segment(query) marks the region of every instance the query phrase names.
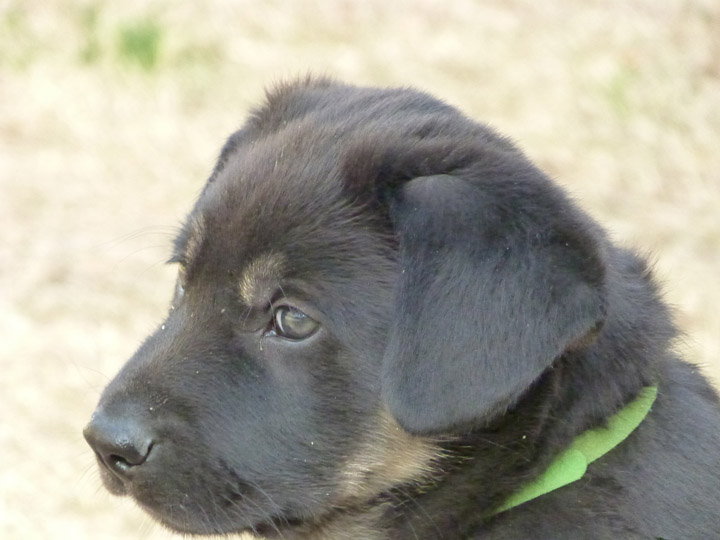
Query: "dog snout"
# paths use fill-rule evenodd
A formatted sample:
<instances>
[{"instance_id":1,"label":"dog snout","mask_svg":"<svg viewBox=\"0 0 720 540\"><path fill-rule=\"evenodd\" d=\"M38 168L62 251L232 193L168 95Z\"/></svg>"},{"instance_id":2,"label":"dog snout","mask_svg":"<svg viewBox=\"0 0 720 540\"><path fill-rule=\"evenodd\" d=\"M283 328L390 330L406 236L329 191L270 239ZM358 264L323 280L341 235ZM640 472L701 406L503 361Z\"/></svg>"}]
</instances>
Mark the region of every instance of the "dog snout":
<instances>
[{"instance_id":1,"label":"dog snout","mask_svg":"<svg viewBox=\"0 0 720 540\"><path fill-rule=\"evenodd\" d=\"M143 425L141 420L130 415L120 416L114 416L98 410L93 416L89 424L85 427L83 434L87 442L95 452L100 462L110 471L121 480L125 480L147 461L153 448L154 440L149 428Z\"/></svg>"}]
</instances>

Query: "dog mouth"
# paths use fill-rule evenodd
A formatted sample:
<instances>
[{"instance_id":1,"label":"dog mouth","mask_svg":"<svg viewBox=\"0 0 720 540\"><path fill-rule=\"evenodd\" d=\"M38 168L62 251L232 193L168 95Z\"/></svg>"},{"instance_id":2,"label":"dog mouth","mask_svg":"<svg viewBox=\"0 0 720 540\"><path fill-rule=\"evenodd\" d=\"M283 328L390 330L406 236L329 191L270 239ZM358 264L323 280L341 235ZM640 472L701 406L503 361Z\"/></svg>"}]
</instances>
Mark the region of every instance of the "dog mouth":
<instances>
[{"instance_id":1,"label":"dog mouth","mask_svg":"<svg viewBox=\"0 0 720 540\"><path fill-rule=\"evenodd\" d=\"M196 535L249 534L263 539L285 538L290 531L301 528L305 525L305 520L299 518L280 516L271 516L254 521L250 516L243 518L240 508L236 507L230 511L218 508L213 512L192 501L165 502L161 503L155 500L150 500L142 494L134 494L120 481L112 478L112 474L103 474L103 479L105 486L112 495L119 496L129 496L146 512L160 524L178 533ZM226 521L230 513L236 515L232 523ZM223 519L218 519L217 514L223 514Z\"/></svg>"},{"instance_id":2,"label":"dog mouth","mask_svg":"<svg viewBox=\"0 0 720 540\"><path fill-rule=\"evenodd\" d=\"M130 497L145 511L162 525L181 534L202 535L233 534L248 534L265 539L296 537L293 532L312 527L313 518L304 519L280 512L263 516L253 515L249 508L256 505L247 495L236 493L232 496L208 494L207 501L218 500L209 505L198 501L188 493L176 493L174 497L163 496L156 488L164 483L159 479L149 485L139 485L128 479L123 480L111 471L103 461L98 457L101 478L104 486L113 496ZM157 485L149 489L153 483Z\"/></svg>"},{"instance_id":3,"label":"dog mouth","mask_svg":"<svg viewBox=\"0 0 720 540\"><path fill-rule=\"evenodd\" d=\"M300 516L296 513L280 508L276 514L264 514L250 510L259 504L241 496L236 501L227 501L226 497L217 495L209 495L206 501L199 501L186 494L174 497L172 501L153 491L137 490L136 486L125 484L110 472L106 470L102 472L103 482L110 493L116 496L129 496L156 521L163 526L180 534L205 536L220 535L248 535L254 538L266 540L282 539L287 540L293 539L297 540L317 537L323 528L346 513L353 513L354 504L327 507L315 513ZM219 500L226 501L225 506Z\"/></svg>"}]
</instances>

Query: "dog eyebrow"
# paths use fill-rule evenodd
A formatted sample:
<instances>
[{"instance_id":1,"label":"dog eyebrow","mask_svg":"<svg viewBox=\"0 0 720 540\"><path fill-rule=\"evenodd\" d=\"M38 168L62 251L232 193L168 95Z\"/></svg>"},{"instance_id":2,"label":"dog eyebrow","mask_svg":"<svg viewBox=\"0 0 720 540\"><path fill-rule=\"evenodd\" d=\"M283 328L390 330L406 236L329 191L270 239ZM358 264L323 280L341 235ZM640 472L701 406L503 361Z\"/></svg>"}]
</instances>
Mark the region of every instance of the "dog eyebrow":
<instances>
[{"instance_id":1,"label":"dog eyebrow","mask_svg":"<svg viewBox=\"0 0 720 540\"><path fill-rule=\"evenodd\" d=\"M202 216L191 216L187 221L174 241L172 254L167 263L177 263L187 269L197 257L205 236L205 226Z\"/></svg>"},{"instance_id":2,"label":"dog eyebrow","mask_svg":"<svg viewBox=\"0 0 720 540\"><path fill-rule=\"evenodd\" d=\"M267 286L270 281L274 284L279 283L286 265L285 257L280 254L271 252L262 254L249 262L243 270L238 285L238 292L243 301L248 305L252 305L266 298L260 298L260 295L267 292Z\"/></svg>"}]
</instances>

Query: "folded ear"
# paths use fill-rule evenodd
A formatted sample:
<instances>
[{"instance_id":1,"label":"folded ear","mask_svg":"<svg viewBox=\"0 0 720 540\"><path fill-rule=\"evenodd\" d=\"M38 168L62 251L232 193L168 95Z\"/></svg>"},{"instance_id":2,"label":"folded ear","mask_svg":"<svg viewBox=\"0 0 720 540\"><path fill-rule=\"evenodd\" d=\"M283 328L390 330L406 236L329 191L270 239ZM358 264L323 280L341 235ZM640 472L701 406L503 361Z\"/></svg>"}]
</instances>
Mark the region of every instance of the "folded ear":
<instances>
[{"instance_id":1,"label":"folded ear","mask_svg":"<svg viewBox=\"0 0 720 540\"><path fill-rule=\"evenodd\" d=\"M604 318L603 297L604 266L594 225L538 171L529 173L526 167L518 180L490 176L484 179L445 175L417 177L396 190L390 212L399 242L401 273L396 291L396 313L383 365L383 393L390 410L403 427L414 433L440 433L461 425L484 421L508 407L565 351L581 343L598 328Z\"/></svg>"}]
</instances>

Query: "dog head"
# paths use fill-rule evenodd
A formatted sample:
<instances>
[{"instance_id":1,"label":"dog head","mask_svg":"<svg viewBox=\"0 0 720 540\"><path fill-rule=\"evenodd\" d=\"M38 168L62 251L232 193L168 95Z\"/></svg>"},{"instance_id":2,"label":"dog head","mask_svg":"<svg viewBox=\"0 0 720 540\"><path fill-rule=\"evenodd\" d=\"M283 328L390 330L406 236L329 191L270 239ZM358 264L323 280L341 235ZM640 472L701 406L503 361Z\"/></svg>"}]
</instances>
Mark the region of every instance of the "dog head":
<instances>
[{"instance_id":1,"label":"dog head","mask_svg":"<svg viewBox=\"0 0 720 540\"><path fill-rule=\"evenodd\" d=\"M512 406L557 358L587 341L604 321L603 240L594 226L509 142L431 97L409 90L360 89L314 79L278 88L223 148L218 163L176 241L172 261L180 266L176 292L167 317L108 386L85 433L98 458L105 483L114 494L130 494L152 515L171 528L192 533L256 532L299 536L340 514L372 510L391 489L425 478L441 465L437 440L491 421Z\"/></svg>"}]
</instances>

